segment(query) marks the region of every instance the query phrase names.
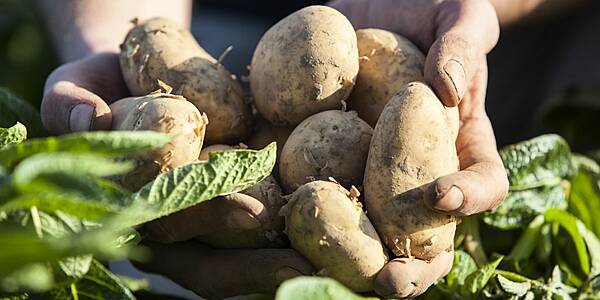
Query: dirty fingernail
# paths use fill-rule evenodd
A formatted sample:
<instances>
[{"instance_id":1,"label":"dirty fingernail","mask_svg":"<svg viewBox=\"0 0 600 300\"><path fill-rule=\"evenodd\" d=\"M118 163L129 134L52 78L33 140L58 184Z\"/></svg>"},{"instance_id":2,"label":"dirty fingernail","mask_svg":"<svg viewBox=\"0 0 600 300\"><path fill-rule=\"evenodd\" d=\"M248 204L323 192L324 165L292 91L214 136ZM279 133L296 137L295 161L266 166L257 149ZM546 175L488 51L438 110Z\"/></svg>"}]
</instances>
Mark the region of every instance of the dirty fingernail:
<instances>
[{"instance_id":1,"label":"dirty fingernail","mask_svg":"<svg viewBox=\"0 0 600 300\"><path fill-rule=\"evenodd\" d=\"M246 211L242 210L235 210L228 214L226 221L228 226L233 229L240 230L249 230L258 228L261 224L257 219Z\"/></svg>"},{"instance_id":2,"label":"dirty fingernail","mask_svg":"<svg viewBox=\"0 0 600 300\"><path fill-rule=\"evenodd\" d=\"M71 132L87 131L90 130L92 118L95 110L93 106L86 104L78 104L71 109L69 120L69 125Z\"/></svg>"},{"instance_id":3,"label":"dirty fingernail","mask_svg":"<svg viewBox=\"0 0 600 300\"><path fill-rule=\"evenodd\" d=\"M447 62L444 67L444 70L451 81L455 90L457 97L459 103L462 99L466 90L466 78L465 71L462 65L456 60L452 59Z\"/></svg>"},{"instance_id":4,"label":"dirty fingernail","mask_svg":"<svg viewBox=\"0 0 600 300\"><path fill-rule=\"evenodd\" d=\"M275 273L276 281L278 282L282 282L288 279L304 275L302 273L295 269L290 267L284 267L280 269Z\"/></svg>"},{"instance_id":5,"label":"dirty fingernail","mask_svg":"<svg viewBox=\"0 0 600 300\"><path fill-rule=\"evenodd\" d=\"M464 196L461 190L457 186L452 186L447 192L443 194L439 194L437 200L433 206L434 209L442 211L452 211L456 210L462 206L464 201Z\"/></svg>"}]
</instances>

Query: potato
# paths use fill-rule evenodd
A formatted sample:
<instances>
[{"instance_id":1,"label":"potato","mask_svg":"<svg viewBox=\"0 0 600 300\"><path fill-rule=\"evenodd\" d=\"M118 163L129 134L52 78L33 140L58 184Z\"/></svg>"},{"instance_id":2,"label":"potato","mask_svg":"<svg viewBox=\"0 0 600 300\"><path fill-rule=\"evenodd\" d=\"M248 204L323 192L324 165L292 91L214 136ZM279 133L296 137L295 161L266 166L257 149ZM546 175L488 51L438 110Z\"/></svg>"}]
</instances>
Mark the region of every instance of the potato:
<instances>
[{"instance_id":1,"label":"potato","mask_svg":"<svg viewBox=\"0 0 600 300\"><path fill-rule=\"evenodd\" d=\"M228 70L199 46L190 33L170 20L162 18L154 18L136 24L127 35L121 47L120 62L124 79L131 93L135 95L142 95L161 88L159 80L172 87L175 93L183 95L199 109L207 114L211 121L207 128L206 139L208 143L232 143L240 141L247 137L252 127L252 117L251 112L243 97L243 92L240 84Z\"/></svg>"},{"instance_id":2,"label":"potato","mask_svg":"<svg viewBox=\"0 0 600 300\"><path fill-rule=\"evenodd\" d=\"M350 94L358 72L358 52L356 42L356 35L350 22L340 13L332 8L324 6L309 6L289 15L269 29L261 39L253 55L249 74L250 85L258 111L265 119L277 126L295 126L309 116L321 111L340 108L343 102Z\"/></svg>"},{"instance_id":3,"label":"potato","mask_svg":"<svg viewBox=\"0 0 600 300\"><path fill-rule=\"evenodd\" d=\"M259 224L241 224L242 222L236 222L234 217L232 226L217 232L196 237L196 239L216 248L254 248L277 247L285 246L287 241L283 233L284 219L279 215L279 211L285 202L282 191L277 182L272 176L268 176L254 186L240 192L221 197L199 204L210 206L233 209L234 206L248 214ZM209 152L216 152L234 150L232 146L217 144L204 148L199 156L201 161L208 159ZM228 205L215 205L213 201L229 201ZM227 212L214 212L219 213L227 216ZM249 218L238 218L241 220L246 220Z\"/></svg>"},{"instance_id":4,"label":"potato","mask_svg":"<svg viewBox=\"0 0 600 300\"><path fill-rule=\"evenodd\" d=\"M288 203L282 208L281 213L285 216L286 224L286 232L291 242L292 247L298 251L310 261L316 268L320 270L318 274L334 278L355 291L369 291L373 289L373 279L386 263L387 257L383 245L357 199L358 195L356 191L352 194L337 183L322 181L315 181L303 185L292 194Z\"/></svg>"},{"instance_id":5,"label":"potato","mask_svg":"<svg viewBox=\"0 0 600 300\"><path fill-rule=\"evenodd\" d=\"M150 153L136 157L136 169L123 176L120 180L123 185L129 189L136 190L159 174L174 168L188 164L196 160L202 147L206 125L208 121L206 115L200 113L197 108L183 97L162 93L155 93L141 97L124 98L110 105L112 113L112 130L148 130L177 135L175 139Z\"/></svg>"},{"instance_id":6,"label":"potato","mask_svg":"<svg viewBox=\"0 0 600 300\"><path fill-rule=\"evenodd\" d=\"M430 260L446 249L453 249L453 239L457 221L455 217L433 211L425 206L423 198L429 184L439 177L458 171L459 165L455 144L458 128L458 109L445 107L426 84L417 81L409 84L390 100L384 109L374 130L365 171L364 188L366 206L370 217L388 248L399 256L414 257L425 260Z\"/></svg>"},{"instance_id":7,"label":"potato","mask_svg":"<svg viewBox=\"0 0 600 300\"><path fill-rule=\"evenodd\" d=\"M273 175L276 179L280 179L279 172L279 166L281 158L281 152L287 140L294 128L290 127L280 127L274 126L261 118L257 118L257 125L254 132L247 142L249 148L254 149L262 149L272 142L276 142L277 150L276 149L277 154L276 163L273 169Z\"/></svg>"},{"instance_id":8,"label":"potato","mask_svg":"<svg viewBox=\"0 0 600 300\"><path fill-rule=\"evenodd\" d=\"M308 118L296 127L288 139L282 151L280 165L280 174L282 186L286 193L290 193L303 184L315 180L325 180L332 176L344 186L361 185L362 181L372 133L371 127L365 122L359 118L355 111L345 112L337 110L332 110L316 114Z\"/></svg>"},{"instance_id":9,"label":"potato","mask_svg":"<svg viewBox=\"0 0 600 300\"><path fill-rule=\"evenodd\" d=\"M411 41L394 33L379 29L370 28L356 31L358 46L360 66L356 84L348 100L350 109L357 111L360 117L372 126L375 125L386 103L406 84L413 81L422 81L424 77L424 70L425 56Z\"/></svg>"}]
</instances>

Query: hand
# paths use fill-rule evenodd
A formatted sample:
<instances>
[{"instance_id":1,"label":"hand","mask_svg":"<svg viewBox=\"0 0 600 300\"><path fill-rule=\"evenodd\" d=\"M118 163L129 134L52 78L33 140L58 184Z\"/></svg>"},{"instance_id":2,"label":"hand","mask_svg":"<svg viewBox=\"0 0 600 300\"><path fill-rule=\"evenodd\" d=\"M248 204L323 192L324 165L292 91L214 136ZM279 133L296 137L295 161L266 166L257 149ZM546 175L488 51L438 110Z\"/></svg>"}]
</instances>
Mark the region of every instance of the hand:
<instances>
[{"instance_id":1,"label":"hand","mask_svg":"<svg viewBox=\"0 0 600 300\"><path fill-rule=\"evenodd\" d=\"M450 107L458 105L460 113L460 128L456 143L461 171L438 179L435 185L435 191L427 203L431 208L458 215L467 215L494 209L504 198L508 189L508 183L502 163L497 151L492 126L486 114L484 105L487 80L487 68L486 55L495 45L498 39L499 31L498 21L493 6L486 0L335 0L329 4L344 13L357 28L374 27L382 28L401 34L417 44L427 55L424 73L426 82L432 87L445 105Z\"/></svg>"},{"instance_id":2,"label":"hand","mask_svg":"<svg viewBox=\"0 0 600 300\"><path fill-rule=\"evenodd\" d=\"M346 15L357 28L377 27L396 32L410 39L427 54L424 73L426 82L431 86L444 104L450 107L459 106L460 124L456 145L460 164L460 171L437 179L425 201L432 209L461 216L492 210L497 207L506 196L508 189L508 180L501 160L497 151L493 130L484 105L487 80L487 68L486 55L497 43L499 32L498 20L494 9L488 1L482 0L335 0L329 4ZM398 258L389 262L378 275L375 281L376 291L384 296L413 297L422 293L438 278L444 276L451 269L453 258L452 251L442 253L430 262L414 259Z\"/></svg>"},{"instance_id":3,"label":"hand","mask_svg":"<svg viewBox=\"0 0 600 300\"><path fill-rule=\"evenodd\" d=\"M44 92L41 108L42 122L48 131L55 134L61 134L73 132L93 130L111 130L112 117L108 104L127 96L128 92L121 74L117 53L98 53L63 65L52 72L45 83Z\"/></svg>"},{"instance_id":4,"label":"hand","mask_svg":"<svg viewBox=\"0 0 600 300\"><path fill-rule=\"evenodd\" d=\"M261 220L269 220L268 212L260 202L250 197L239 197L234 199L220 198L205 202L144 225L142 232L146 240L145 244L153 252L150 260L139 266L144 270L164 275L201 296L210 299L257 293L273 293L282 282L293 277L312 274L314 270L308 261L292 249L215 249L193 240L193 238L220 232L242 231L260 226Z\"/></svg>"}]
</instances>

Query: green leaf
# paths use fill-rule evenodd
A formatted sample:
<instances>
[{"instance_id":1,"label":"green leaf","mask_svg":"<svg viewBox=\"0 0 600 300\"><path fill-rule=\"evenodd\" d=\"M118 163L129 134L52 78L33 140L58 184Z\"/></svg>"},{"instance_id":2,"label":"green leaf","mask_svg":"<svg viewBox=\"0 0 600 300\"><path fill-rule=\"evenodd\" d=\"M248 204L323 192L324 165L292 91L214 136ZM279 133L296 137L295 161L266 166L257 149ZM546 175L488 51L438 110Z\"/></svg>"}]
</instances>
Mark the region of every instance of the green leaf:
<instances>
[{"instance_id":1,"label":"green leaf","mask_svg":"<svg viewBox=\"0 0 600 300\"><path fill-rule=\"evenodd\" d=\"M77 256L64 258L58 261L58 264L60 269L64 275L70 278L78 279L84 276L89 270L92 263L93 256L89 255L82 256Z\"/></svg>"},{"instance_id":2,"label":"green leaf","mask_svg":"<svg viewBox=\"0 0 600 300\"><path fill-rule=\"evenodd\" d=\"M499 151L510 182L509 194L495 212L485 214L483 221L490 225L502 229L512 229L524 227L534 218L551 208L567 208L567 197L563 184L565 180L574 174L574 167L571 160L571 153L568 145L559 135L547 134L519 143L505 147Z\"/></svg>"},{"instance_id":3,"label":"green leaf","mask_svg":"<svg viewBox=\"0 0 600 300\"><path fill-rule=\"evenodd\" d=\"M27 137L27 132L26 127L22 124L17 122L15 125L9 128L0 128L0 150L9 145L16 144L23 142Z\"/></svg>"},{"instance_id":4,"label":"green leaf","mask_svg":"<svg viewBox=\"0 0 600 300\"><path fill-rule=\"evenodd\" d=\"M561 180L572 175L573 171L569 146L562 137L552 134L547 134L517 144L506 146L499 151L509 178L510 188L511 191L518 191L551 185L551 186L560 184Z\"/></svg>"},{"instance_id":5,"label":"green leaf","mask_svg":"<svg viewBox=\"0 0 600 300\"><path fill-rule=\"evenodd\" d=\"M587 228L581 221L577 220L577 228L583 239L585 243L589 253L591 261L589 277L594 277L600 275L600 241L596 235Z\"/></svg>"},{"instance_id":6,"label":"green leaf","mask_svg":"<svg viewBox=\"0 0 600 300\"><path fill-rule=\"evenodd\" d=\"M497 279L501 288L506 292L512 295L520 297L525 295L526 293L530 291L531 287L531 283L529 281L521 282L512 281L505 277L501 275L497 275Z\"/></svg>"},{"instance_id":7,"label":"green leaf","mask_svg":"<svg viewBox=\"0 0 600 300\"><path fill-rule=\"evenodd\" d=\"M600 219L592 214L600 210L600 187L598 183L600 178L600 167L597 163L590 159L582 156L576 155L573 159L578 169L578 173L571 179L571 190L569 198L569 211L578 218L597 235L600 235Z\"/></svg>"},{"instance_id":8,"label":"green leaf","mask_svg":"<svg viewBox=\"0 0 600 300\"><path fill-rule=\"evenodd\" d=\"M3 203L0 202L0 211L9 212L16 210L28 209L34 207L45 212L52 213L59 210L79 218L94 221L99 220L110 213L119 213L123 208L112 203L96 201L67 194L38 193L36 194L28 194L13 198Z\"/></svg>"},{"instance_id":9,"label":"green leaf","mask_svg":"<svg viewBox=\"0 0 600 300\"><path fill-rule=\"evenodd\" d=\"M446 292L449 292L456 289L464 284L465 281L468 276L477 270L477 266L473 258L467 253L461 250L456 250L454 254L454 259L452 268L446 277L435 285Z\"/></svg>"},{"instance_id":10,"label":"green leaf","mask_svg":"<svg viewBox=\"0 0 600 300\"><path fill-rule=\"evenodd\" d=\"M338 282L330 278L301 276L285 281L277 291L275 298L275 300L358 300L375 299L373 298L367 298L359 296Z\"/></svg>"},{"instance_id":11,"label":"green leaf","mask_svg":"<svg viewBox=\"0 0 600 300\"><path fill-rule=\"evenodd\" d=\"M274 142L261 150L238 150L215 153L211 153L208 162L191 164L159 175L155 180L147 184L132 196L132 203L146 204L154 209L147 210L131 217L128 226L132 226L147 222L214 198L243 190L256 184L270 174L275 162L276 154L276 147Z\"/></svg>"},{"instance_id":12,"label":"green leaf","mask_svg":"<svg viewBox=\"0 0 600 300\"><path fill-rule=\"evenodd\" d=\"M132 293L120 279L109 271L98 261L94 260L91 264L88 272L79 280L65 287L60 287L50 291L40 297L42 298L55 300L71 299L75 300L82 299L94 299L129 300L134 300L135 298Z\"/></svg>"},{"instance_id":13,"label":"green leaf","mask_svg":"<svg viewBox=\"0 0 600 300\"><path fill-rule=\"evenodd\" d=\"M584 240L577 226L577 218L565 211L560 210L556 209L549 209L544 215L547 222L552 223L557 223L568 232L572 240L576 250L579 260L581 269L586 275L590 273L590 267L589 256L586 249L586 245Z\"/></svg>"},{"instance_id":14,"label":"green leaf","mask_svg":"<svg viewBox=\"0 0 600 300\"><path fill-rule=\"evenodd\" d=\"M86 176L103 177L121 174L125 173L133 167L131 163L121 162L117 162L112 159L92 154L73 154L57 152L58 153L48 153L36 154L22 161L14 170L12 176L13 184L18 187L25 187L36 178L42 175L51 175L60 176L64 174L79 176Z\"/></svg>"},{"instance_id":15,"label":"green leaf","mask_svg":"<svg viewBox=\"0 0 600 300\"><path fill-rule=\"evenodd\" d=\"M597 277L592 278L580 289L579 294L577 298L579 300L600 300L600 276L595 276Z\"/></svg>"},{"instance_id":16,"label":"green leaf","mask_svg":"<svg viewBox=\"0 0 600 300\"><path fill-rule=\"evenodd\" d=\"M465 280L465 284L461 287L460 291L462 295L474 295L480 292L487 284L490 279L494 274L496 269L504 257L500 257L495 260L483 266L474 272L469 275Z\"/></svg>"},{"instance_id":17,"label":"green leaf","mask_svg":"<svg viewBox=\"0 0 600 300\"><path fill-rule=\"evenodd\" d=\"M514 192L509 192L509 194L500 206L493 212L489 213L485 213L482 219L485 223L496 228L506 230L526 227L535 217L542 214L550 208L566 209L568 205L567 196L564 187L560 185L554 186L547 186L533 189Z\"/></svg>"},{"instance_id":18,"label":"green leaf","mask_svg":"<svg viewBox=\"0 0 600 300\"><path fill-rule=\"evenodd\" d=\"M27 265L8 275L0 277L0 291L3 291L12 293L21 290L26 290L34 292L42 292L51 289L54 284L54 278L51 269L45 264L33 264ZM2 297L1 293L0 297Z\"/></svg>"},{"instance_id":19,"label":"green leaf","mask_svg":"<svg viewBox=\"0 0 600 300\"><path fill-rule=\"evenodd\" d=\"M28 131L34 136L41 136L45 135L45 131L43 127L39 113L33 106L8 90L4 88L0 88L0 127L8 127L18 122L22 123L27 127Z\"/></svg>"},{"instance_id":20,"label":"green leaf","mask_svg":"<svg viewBox=\"0 0 600 300\"><path fill-rule=\"evenodd\" d=\"M115 131L105 132L97 131L95 132L86 132L69 134L58 137L51 137L40 139L30 139L18 145L12 145L0 151L0 165L10 168L20 161L30 156L44 152L68 152L74 154L81 154L88 153L111 156L122 156L149 150L160 146L170 141L172 138L165 134L151 131Z\"/></svg>"},{"instance_id":21,"label":"green leaf","mask_svg":"<svg viewBox=\"0 0 600 300\"><path fill-rule=\"evenodd\" d=\"M543 214L535 218L528 226L527 228L520 237L508 256L507 259L514 260L520 260L527 259L533 252L538 244L541 237L541 229L545 222Z\"/></svg>"}]
</instances>

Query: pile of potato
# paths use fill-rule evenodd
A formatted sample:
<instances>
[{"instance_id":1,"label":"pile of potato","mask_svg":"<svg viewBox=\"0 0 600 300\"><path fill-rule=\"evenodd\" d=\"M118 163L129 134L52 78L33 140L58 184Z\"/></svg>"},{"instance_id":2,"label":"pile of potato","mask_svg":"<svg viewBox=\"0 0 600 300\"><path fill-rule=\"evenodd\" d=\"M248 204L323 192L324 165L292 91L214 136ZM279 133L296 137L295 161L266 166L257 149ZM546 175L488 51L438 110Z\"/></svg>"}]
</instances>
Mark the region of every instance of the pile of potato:
<instances>
[{"instance_id":1,"label":"pile of potato","mask_svg":"<svg viewBox=\"0 0 600 300\"><path fill-rule=\"evenodd\" d=\"M444 251L452 251L456 220L453 216L435 212L427 208L422 200L429 185L437 178L459 170L455 142L458 129L458 110L444 106L423 80L424 56L416 46L405 38L381 29L362 29L357 31L341 13L326 6L310 6L293 13L276 24L265 33L255 50L249 70L250 95L246 98L241 83L223 65L200 47L188 31L165 19L157 18L135 23L122 45L120 59L123 76L132 94L140 97L122 99L112 105L114 130L152 130L177 134L177 138L160 149L137 159L139 167L121 179L121 183L134 190L160 173L176 167L206 159L210 151L236 151L235 147L261 148L273 141L278 142L277 164L273 174L253 188L215 200L229 205L214 205L214 211L243 204L246 211L261 217L261 227L200 237L201 241L218 248L292 247L307 258L319 271L318 275L331 276L357 292L377 291L374 280L389 260L404 257L430 262ZM415 282L399 282L398 290ZM211 201L200 204L211 207Z\"/></svg>"}]
</instances>

